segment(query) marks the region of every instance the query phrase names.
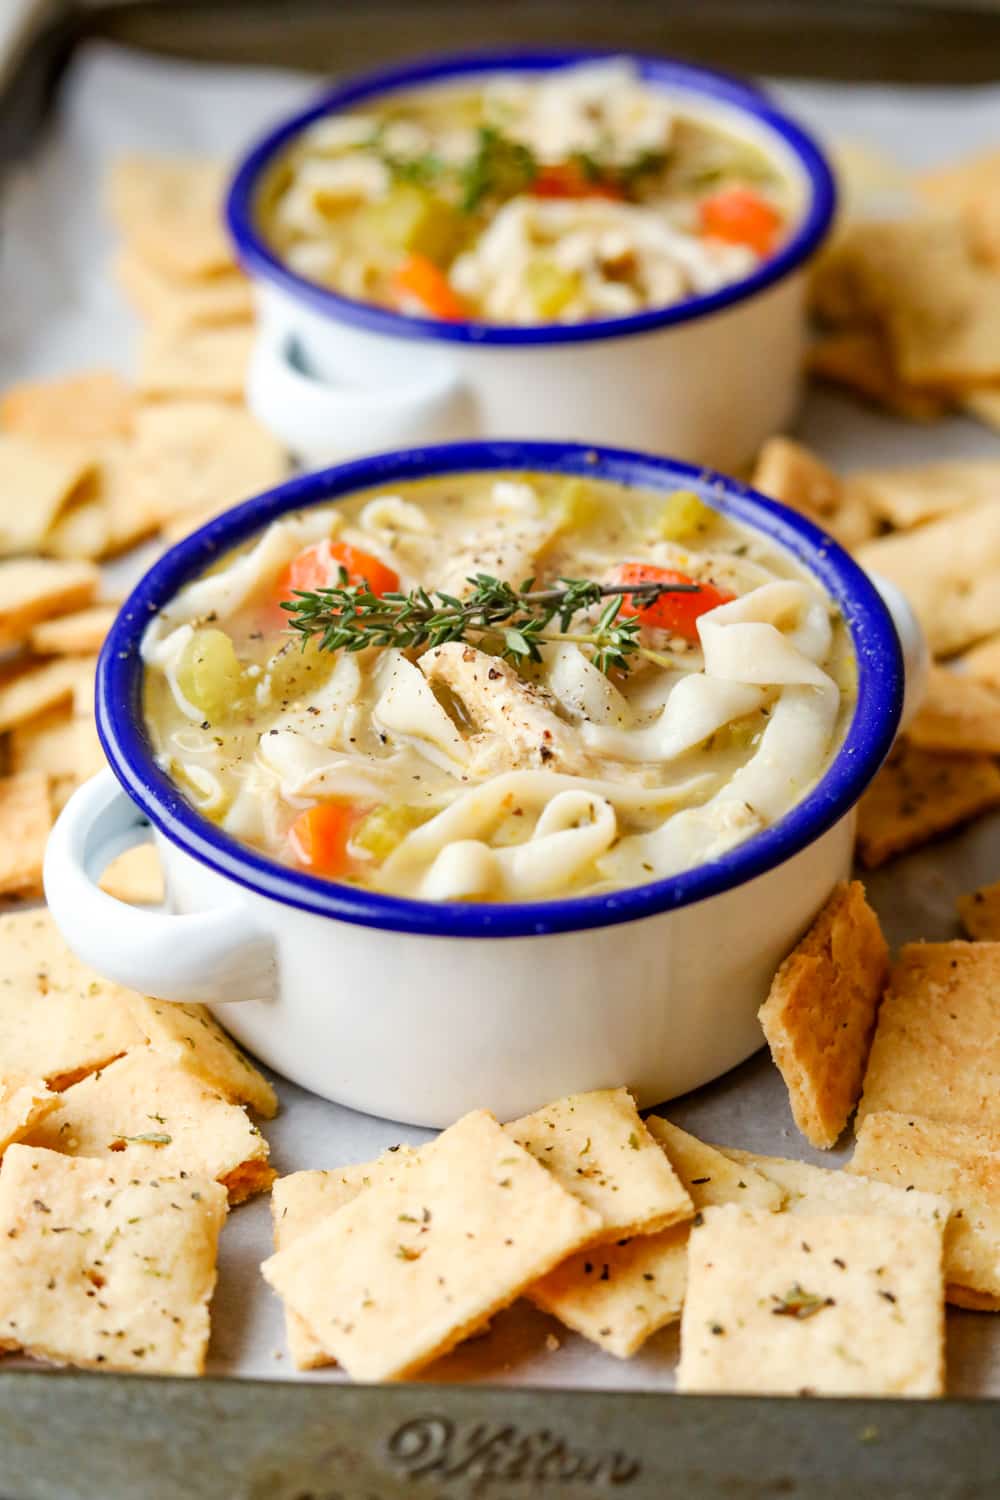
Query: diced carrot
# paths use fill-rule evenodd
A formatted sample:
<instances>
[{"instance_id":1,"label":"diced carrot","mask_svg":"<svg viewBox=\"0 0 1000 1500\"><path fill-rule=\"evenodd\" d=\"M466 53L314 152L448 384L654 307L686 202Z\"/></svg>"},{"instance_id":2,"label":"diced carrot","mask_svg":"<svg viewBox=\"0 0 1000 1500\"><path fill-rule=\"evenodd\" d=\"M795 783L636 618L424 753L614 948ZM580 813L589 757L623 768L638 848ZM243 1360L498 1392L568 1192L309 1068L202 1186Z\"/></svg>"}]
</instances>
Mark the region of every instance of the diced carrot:
<instances>
[{"instance_id":1,"label":"diced carrot","mask_svg":"<svg viewBox=\"0 0 1000 1500\"><path fill-rule=\"evenodd\" d=\"M744 186L736 185L724 189L702 200L699 205L700 226L703 234L735 244L746 245L762 257L770 254L774 248L782 222L781 215L774 207L754 191Z\"/></svg>"},{"instance_id":2,"label":"diced carrot","mask_svg":"<svg viewBox=\"0 0 1000 1500\"><path fill-rule=\"evenodd\" d=\"M288 836L291 849L298 864L309 872L328 877L334 877L345 872L352 863L347 848L353 829L361 815L361 810L350 804L330 802L317 804L298 815L290 827Z\"/></svg>"},{"instance_id":3,"label":"diced carrot","mask_svg":"<svg viewBox=\"0 0 1000 1500\"><path fill-rule=\"evenodd\" d=\"M700 616L733 599L735 595L708 583L698 583L698 592L663 594L650 605L635 604L633 595L624 594L620 615L637 615L643 625L671 632L692 641L698 640L697 621ZM628 563L616 568L612 581L617 584L663 583L690 584L696 581L682 572L650 564Z\"/></svg>"},{"instance_id":4,"label":"diced carrot","mask_svg":"<svg viewBox=\"0 0 1000 1500\"><path fill-rule=\"evenodd\" d=\"M414 253L407 256L396 268L392 277L392 291L398 303L404 304L411 299L415 300L432 316L445 321L459 321L468 317L468 310L462 300L452 287L445 274L428 257Z\"/></svg>"},{"instance_id":5,"label":"diced carrot","mask_svg":"<svg viewBox=\"0 0 1000 1500\"><path fill-rule=\"evenodd\" d=\"M576 160L542 166L532 181L529 191L533 196L548 198L573 199L593 197L621 200L625 196L621 187L605 178L588 176Z\"/></svg>"},{"instance_id":6,"label":"diced carrot","mask_svg":"<svg viewBox=\"0 0 1000 1500\"><path fill-rule=\"evenodd\" d=\"M375 556L348 543L324 539L307 547L294 558L279 578L275 593L277 601L292 599L296 592L307 592L340 585L340 569L346 569L348 586L367 586L373 593L380 595L398 590L400 581L398 574Z\"/></svg>"}]
</instances>

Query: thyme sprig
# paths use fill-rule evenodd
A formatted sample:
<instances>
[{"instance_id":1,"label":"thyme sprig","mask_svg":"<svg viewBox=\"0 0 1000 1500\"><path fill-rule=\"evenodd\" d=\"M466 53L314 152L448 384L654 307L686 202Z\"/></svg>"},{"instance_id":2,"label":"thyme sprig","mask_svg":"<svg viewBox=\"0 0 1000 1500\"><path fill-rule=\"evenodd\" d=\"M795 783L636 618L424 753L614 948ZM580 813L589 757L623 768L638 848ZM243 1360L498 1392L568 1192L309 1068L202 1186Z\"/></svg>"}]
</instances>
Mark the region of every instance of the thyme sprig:
<instances>
[{"instance_id":1,"label":"thyme sprig","mask_svg":"<svg viewBox=\"0 0 1000 1500\"><path fill-rule=\"evenodd\" d=\"M546 642L564 640L589 647L593 664L603 672L629 670L630 659L638 654L662 663L662 657L641 644L639 615L620 616L625 595L645 609L665 594L699 592L697 583L636 582L624 585L561 577L553 588L535 589L533 577L516 587L481 572L468 578L473 591L462 599L438 590L415 589L410 592L373 593L366 584L349 584L347 571L341 567L339 584L296 593L280 606L290 615L290 626L306 641L315 640L320 650L358 652L371 647L408 649L461 641L479 645L517 664L542 661L541 646ZM578 622L578 615L602 605L597 617Z\"/></svg>"}]
</instances>

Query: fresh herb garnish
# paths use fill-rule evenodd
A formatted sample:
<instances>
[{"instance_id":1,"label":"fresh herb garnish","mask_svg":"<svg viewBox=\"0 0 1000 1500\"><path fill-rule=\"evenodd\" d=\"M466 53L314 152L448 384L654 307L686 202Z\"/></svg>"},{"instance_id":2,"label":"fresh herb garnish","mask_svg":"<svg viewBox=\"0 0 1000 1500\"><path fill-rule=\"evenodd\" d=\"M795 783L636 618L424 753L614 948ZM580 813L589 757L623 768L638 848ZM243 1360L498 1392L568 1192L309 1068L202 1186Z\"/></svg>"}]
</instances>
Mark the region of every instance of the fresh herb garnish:
<instances>
[{"instance_id":1,"label":"fresh herb garnish","mask_svg":"<svg viewBox=\"0 0 1000 1500\"><path fill-rule=\"evenodd\" d=\"M475 153L459 168L460 206L464 213L474 213L487 201L502 202L529 188L537 176L539 168L537 159L529 147L507 136L494 126L482 124L479 128Z\"/></svg>"},{"instance_id":2,"label":"fresh herb garnish","mask_svg":"<svg viewBox=\"0 0 1000 1500\"><path fill-rule=\"evenodd\" d=\"M665 594L699 592L700 584L649 582L607 585L587 580L558 579L559 586L535 591L532 578L517 587L482 573L469 578L473 591L463 599L438 591L417 588L409 593L374 594L366 585L349 585L346 570L340 569L340 585L299 592L280 606L290 615L290 626L306 640L316 640L320 650L357 652L371 647L408 649L460 641L478 645L516 663L540 662L542 643L563 640L591 647L593 664L606 673L614 668L627 673L631 657L639 655L663 665L663 656L643 646L639 640L640 620L637 615L619 618L624 596L647 608ZM573 630L575 616L607 600L597 619Z\"/></svg>"}]
</instances>

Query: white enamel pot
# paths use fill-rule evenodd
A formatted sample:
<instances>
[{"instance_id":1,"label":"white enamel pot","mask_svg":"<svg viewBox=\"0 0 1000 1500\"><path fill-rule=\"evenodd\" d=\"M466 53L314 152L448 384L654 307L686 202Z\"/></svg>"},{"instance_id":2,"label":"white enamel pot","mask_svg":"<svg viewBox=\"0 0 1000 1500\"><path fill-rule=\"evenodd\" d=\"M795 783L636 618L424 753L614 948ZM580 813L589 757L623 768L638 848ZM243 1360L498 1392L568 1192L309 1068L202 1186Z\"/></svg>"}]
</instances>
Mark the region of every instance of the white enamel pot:
<instances>
[{"instance_id":1,"label":"white enamel pot","mask_svg":"<svg viewBox=\"0 0 1000 1500\"><path fill-rule=\"evenodd\" d=\"M644 449L730 470L748 462L764 438L788 425L799 399L804 335L804 267L828 234L834 207L833 177L822 151L805 131L752 86L681 62L651 57L632 57L648 87L666 90L689 109L764 148L793 182L801 205L797 226L783 247L746 278L711 294L628 317L579 324L520 327L414 318L338 295L298 276L270 250L257 225L257 205L262 183L275 160L301 130L323 116L394 92L513 71L536 75L602 55L562 50L440 58L366 75L325 94L315 105L285 120L250 150L234 174L226 210L241 263L257 285L260 317L247 394L255 414L308 467L417 442L512 435L549 440L589 440Z\"/></svg>"},{"instance_id":2,"label":"white enamel pot","mask_svg":"<svg viewBox=\"0 0 1000 1500\"><path fill-rule=\"evenodd\" d=\"M53 915L71 946L101 974L164 1000L208 1002L233 1034L265 1063L310 1090L366 1112L437 1127L480 1105L508 1119L568 1092L626 1083L647 1106L699 1087L747 1057L762 1043L756 1013L777 966L850 866L855 806L893 743L904 702L904 653L912 673L921 671L921 636L899 595L892 601L899 629L874 584L836 544L807 520L726 479L668 460L573 445L474 442L380 456L294 480L229 512L171 549L145 576L123 608L102 651L97 680L98 726L111 768L80 789L66 806L49 841L44 884ZM598 896L523 904L450 904L407 900L327 882L278 864L239 844L196 813L155 762L143 725L140 638L152 614L215 559L288 511L367 489L435 475L511 468L594 476L655 489L693 488L734 519L763 531L795 555L829 592L845 616L858 663L858 701L842 747L820 782L782 821L710 864L645 886ZM96 886L104 866L124 848L153 836L167 877L167 911L142 911L116 901Z\"/></svg>"}]
</instances>

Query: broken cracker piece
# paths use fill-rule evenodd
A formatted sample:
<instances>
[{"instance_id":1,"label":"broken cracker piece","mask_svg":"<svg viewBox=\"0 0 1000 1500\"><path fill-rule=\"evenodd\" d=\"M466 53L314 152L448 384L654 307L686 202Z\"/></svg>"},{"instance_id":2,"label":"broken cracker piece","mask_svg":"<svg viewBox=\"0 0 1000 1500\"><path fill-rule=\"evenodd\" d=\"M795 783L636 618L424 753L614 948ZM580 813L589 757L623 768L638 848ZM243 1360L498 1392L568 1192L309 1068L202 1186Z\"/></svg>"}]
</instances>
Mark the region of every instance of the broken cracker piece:
<instances>
[{"instance_id":1,"label":"broken cracker piece","mask_svg":"<svg viewBox=\"0 0 1000 1500\"><path fill-rule=\"evenodd\" d=\"M43 621L31 629L29 643L31 650L39 655L89 655L98 653L118 612L118 606L102 603L49 620Z\"/></svg>"},{"instance_id":2,"label":"broken cracker piece","mask_svg":"<svg viewBox=\"0 0 1000 1500\"><path fill-rule=\"evenodd\" d=\"M21 644L37 622L77 608L91 602L101 578L93 564L83 562L62 562L33 558L0 560L0 651Z\"/></svg>"},{"instance_id":3,"label":"broken cracker piece","mask_svg":"<svg viewBox=\"0 0 1000 1500\"><path fill-rule=\"evenodd\" d=\"M18 436L0 434L0 557L37 551L55 521L78 495L93 469L96 455L87 445L45 445L32 442Z\"/></svg>"},{"instance_id":4,"label":"broken cracker piece","mask_svg":"<svg viewBox=\"0 0 1000 1500\"><path fill-rule=\"evenodd\" d=\"M970 939L1000 942L1000 882L980 888L960 897L957 904L962 926Z\"/></svg>"},{"instance_id":5,"label":"broken cracker piece","mask_svg":"<svg viewBox=\"0 0 1000 1500\"><path fill-rule=\"evenodd\" d=\"M873 330L852 328L824 336L811 344L807 350L806 367L810 374L846 389L855 395L911 421L927 423L938 420L948 409L949 401L938 393L909 386L898 375L883 339Z\"/></svg>"},{"instance_id":6,"label":"broken cracker piece","mask_svg":"<svg viewBox=\"0 0 1000 1500\"><path fill-rule=\"evenodd\" d=\"M828 1215L871 1215L895 1218L915 1218L944 1226L951 1211L951 1205L943 1195L926 1191L908 1191L859 1175L849 1176L842 1170L816 1166L799 1160L767 1156L735 1148L719 1147L721 1152L741 1167L755 1170L778 1186L785 1195L784 1212L809 1217Z\"/></svg>"},{"instance_id":7,"label":"broken cracker piece","mask_svg":"<svg viewBox=\"0 0 1000 1500\"><path fill-rule=\"evenodd\" d=\"M225 1192L214 1182L196 1177L137 1177L131 1160L76 1160L48 1151L13 1144L6 1153L0 1178L0 1339L6 1347L61 1364L105 1369L191 1375L202 1374L209 1337L209 1305L216 1279L217 1242L226 1212Z\"/></svg>"},{"instance_id":8,"label":"broken cracker piece","mask_svg":"<svg viewBox=\"0 0 1000 1500\"><path fill-rule=\"evenodd\" d=\"M726 1205L707 1209L690 1237L688 1290L682 1317L677 1389L681 1391L768 1394L935 1396L944 1392L944 1314L941 1225L912 1220L850 1216L821 1217L810 1221L808 1242L803 1239L801 1219Z\"/></svg>"},{"instance_id":9,"label":"broken cracker piece","mask_svg":"<svg viewBox=\"0 0 1000 1500\"><path fill-rule=\"evenodd\" d=\"M48 1089L44 1081L11 1074L0 1075L0 1159L9 1146L26 1136L58 1103L58 1095Z\"/></svg>"},{"instance_id":10,"label":"broken cracker piece","mask_svg":"<svg viewBox=\"0 0 1000 1500\"><path fill-rule=\"evenodd\" d=\"M989 755L951 755L914 746L905 741L898 744L859 802L857 845L860 858L868 868L877 867L892 857L916 847L1000 805L1000 769Z\"/></svg>"},{"instance_id":11,"label":"broken cracker piece","mask_svg":"<svg viewBox=\"0 0 1000 1500\"><path fill-rule=\"evenodd\" d=\"M217 1090L229 1101L248 1105L264 1118L271 1118L277 1113L278 1103L273 1087L252 1064L203 1005L166 1002L130 993L129 1003L136 1022L155 1051L162 1057Z\"/></svg>"},{"instance_id":12,"label":"broken cracker piece","mask_svg":"<svg viewBox=\"0 0 1000 1500\"><path fill-rule=\"evenodd\" d=\"M47 775L38 769L0 778L0 896L40 890L46 843L53 823Z\"/></svg>"},{"instance_id":13,"label":"broken cracker piece","mask_svg":"<svg viewBox=\"0 0 1000 1500\"><path fill-rule=\"evenodd\" d=\"M917 747L957 754L1000 754L1000 686L967 674L932 665L929 671L925 695L907 731L908 740Z\"/></svg>"},{"instance_id":14,"label":"broken cracker piece","mask_svg":"<svg viewBox=\"0 0 1000 1500\"><path fill-rule=\"evenodd\" d=\"M72 699L78 683L89 674L92 679L93 668L89 658L56 658L17 666L0 676L0 731L12 728Z\"/></svg>"},{"instance_id":15,"label":"broken cracker piece","mask_svg":"<svg viewBox=\"0 0 1000 1500\"><path fill-rule=\"evenodd\" d=\"M954 513L971 505L1000 499L1000 462L993 460L956 460L918 465L861 470L851 473L850 483L864 498L872 513L894 528L905 530Z\"/></svg>"},{"instance_id":16,"label":"broken cracker piece","mask_svg":"<svg viewBox=\"0 0 1000 1500\"><path fill-rule=\"evenodd\" d=\"M404 1162L397 1178L375 1184L326 1219L316 1229L263 1263L262 1274L290 1308L303 1317L323 1348L357 1380L397 1380L416 1372L469 1336L581 1244L593 1238L600 1218L565 1190L484 1111L470 1113Z\"/></svg>"},{"instance_id":17,"label":"broken cracker piece","mask_svg":"<svg viewBox=\"0 0 1000 1500\"><path fill-rule=\"evenodd\" d=\"M888 974L888 948L877 917L866 901L863 885L856 881L838 885L808 932L776 972L768 997L758 1013L774 1061L786 1084L795 1124L813 1145L827 1150L837 1142L858 1100L880 999Z\"/></svg>"},{"instance_id":18,"label":"broken cracker piece","mask_svg":"<svg viewBox=\"0 0 1000 1500\"><path fill-rule=\"evenodd\" d=\"M760 450L751 480L752 487L804 514L829 532L845 547L853 548L871 537L875 531L875 522L868 508L858 493L850 489L838 475L804 445L784 436L776 436L767 440Z\"/></svg>"}]
</instances>

